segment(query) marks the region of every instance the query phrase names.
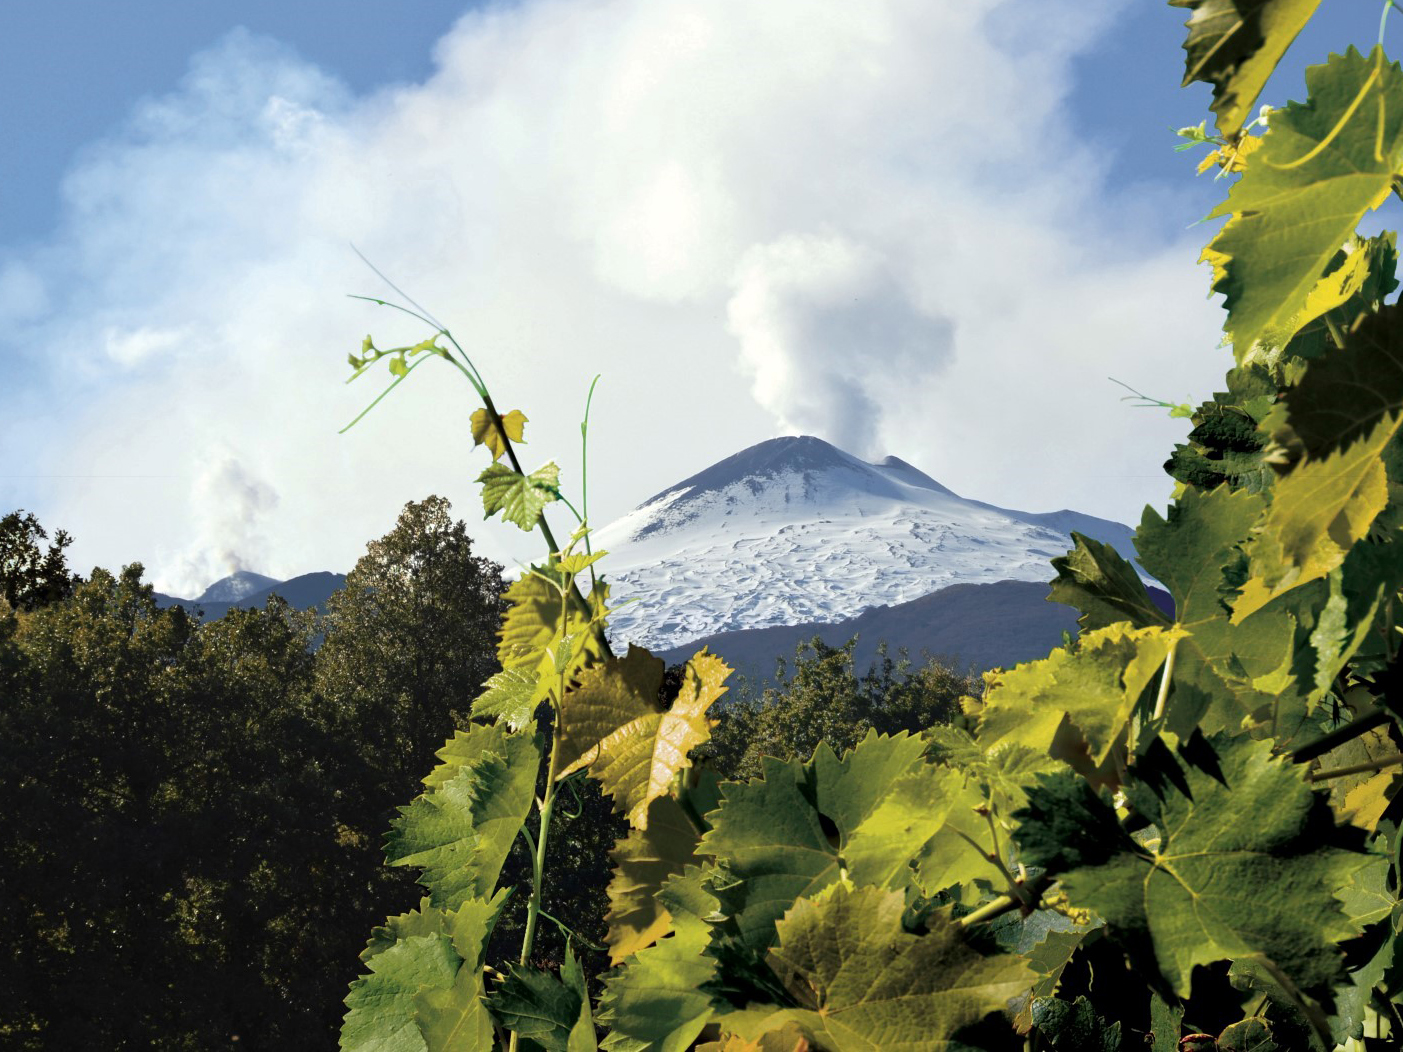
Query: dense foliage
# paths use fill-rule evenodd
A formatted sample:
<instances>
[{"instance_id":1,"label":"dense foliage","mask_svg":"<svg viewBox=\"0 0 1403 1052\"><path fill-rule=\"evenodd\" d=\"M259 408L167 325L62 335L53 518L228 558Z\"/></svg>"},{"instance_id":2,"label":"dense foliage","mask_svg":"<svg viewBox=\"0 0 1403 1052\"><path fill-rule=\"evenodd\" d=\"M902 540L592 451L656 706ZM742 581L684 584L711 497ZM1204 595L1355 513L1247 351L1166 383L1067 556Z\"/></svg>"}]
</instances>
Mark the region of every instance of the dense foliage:
<instances>
[{"instance_id":1,"label":"dense foliage","mask_svg":"<svg viewBox=\"0 0 1403 1052\"><path fill-rule=\"evenodd\" d=\"M322 624L278 601L201 624L180 608L159 609L136 564L115 575L98 569L67 598L16 611L0 603L0 866L0 1048L205 1049L231 1047L312 1049L334 1047L347 968L373 920L418 899L409 874L382 866L382 832L414 779L405 772L414 755L429 756L496 665L490 638L500 620L501 567L473 555L462 524L448 522L446 501L408 504L393 532L371 544ZM326 642L314 656L308 646L320 629Z\"/></svg>"},{"instance_id":2,"label":"dense foliage","mask_svg":"<svg viewBox=\"0 0 1403 1052\"><path fill-rule=\"evenodd\" d=\"M785 759L810 756L822 741L841 754L856 746L871 730L887 735L919 732L954 721L960 715L959 699L982 692L982 682L978 677L958 675L946 662L932 658L914 669L906 659L895 660L880 646L878 660L860 677L854 665L855 637L837 648L816 637L797 646L792 662L781 663L779 683L755 694L740 686L713 715L718 719L708 742L696 750L696 757L727 779L745 779L760 776L763 756Z\"/></svg>"},{"instance_id":3,"label":"dense foliage","mask_svg":"<svg viewBox=\"0 0 1403 1052\"><path fill-rule=\"evenodd\" d=\"M390 831L389 861L417 868L427 897L371 934L340 1036L344 1050L555 1049L881 1052L962 1049L1231 1050L1396 1048L1403 1040L1399 881L1400 598L1403 565L1403 309L1385 300L1395 287L1395 236L1357 237L1358 222L1403 185L1403 70L1377 49L1334 56L1307 71L1308 99L1248 121L1259 91L1318 0L1171 0L1190 10L1187 79L1212 83L1217 130L1183 129L1235 182L1216 215L1227 220L1207 248L1234 358L1224 390L1193 413L1194 433L1169 464L1179 483L1166 516L1147 508L1134 538L1142 566L1170 590L1175 614L1163 613L1116 550L1082 536L1053 565L1052 598L1080 609L1080 633L1043 659L985 675L982 696L965 698L959 723L918 735L871 731L851 749L760 760L757 777L723 782L690 759L709 740L728 669L704 650L686 665L677 691L664 691L663 663L637 647L615 655L606 638L610 593L588 539L587 512L568 503L554 462L527 473L516 456L526 417L499 413L473 363L445 329L417 346L380 350L367 338L355 370L388 356L397 383L433 355L463 371L481 399L472 434L493 456L481 479L485 512L542 534L548 556L509 588L496 674ZM606 942L615 965L595 998L573 953L544 961L533 951L560 785L586 771L629 825L615 849ZM519 963L505 972L484 966L484 950L507 900L527 899ZM534 858L528 884L502 882L503 865L520 835ZM559 502L580 525L562 545L544 515Z\"/></svg>"}]
</instances>

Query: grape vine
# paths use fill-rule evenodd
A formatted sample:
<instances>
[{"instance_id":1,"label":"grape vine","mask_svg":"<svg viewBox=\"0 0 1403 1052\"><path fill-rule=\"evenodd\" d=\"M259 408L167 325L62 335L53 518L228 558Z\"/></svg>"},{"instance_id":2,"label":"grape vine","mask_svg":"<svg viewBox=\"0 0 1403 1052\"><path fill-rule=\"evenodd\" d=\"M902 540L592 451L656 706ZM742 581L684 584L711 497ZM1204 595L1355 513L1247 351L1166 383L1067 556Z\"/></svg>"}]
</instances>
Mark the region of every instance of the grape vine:
<instances>
[{"instance_id":1,"label":"grape vine","mask_svg":"<svg viewBox=\"0 0 1403 1052\"><path fill-rule=\"evenodd\" d=\"M955 726L867 739L841 756L822 744L807 762L766 760L760 778L724 783L689 757L708 737L729 669L704 649L686 665L680 691L664 690L664 664L641 648L609 649L607 553L590 550L588 521L565 497L555 462L526 472L516 455L527 417L498 411L480 374L448 330L409 302L436 335L414 346L381 350L368 338L351 363L357 376L385 357L397 384L429 357L442 357L469 378L481 402L469 429L492 458L479 477L485 511L544 537L546 556L509 587L495 675L389 832L388 862L417 868L426 894L418 908L374 930L349 995L341 1045L348 1052L454 1052L458 1050L870 1052L977 1049L1329 1050L1403 1047L1403 902L1398 898L1403 815L1403 627L1403 308L1395 304L1396 235L1359 236L1359 222L1403 186L1403 71L1379 43L1366 55L1352 48L1306 70L1307 101L1250 114L1272 72L1319 0L1169 0L1189 11L1186 80L1211 83L1215 126L1180 129L1185 148L1204 145L1230 192L1212 216L1227 220L1202 253L1224 302L1233 362L1222 391L1195 408L1147 400L1192 418L1193 430L1164 467L1177 482L1167 515L1146 507L1134 539L1141 565L1173 595L1174 615L1161 612L1130 565L1112 547L1073 533L1074 549L1052 561L1051 599L1079 609L1079 634L1041 660L991 672ZM607 947L613 965L596 994L572 951L552 962L533 951L557 788L582 772L598 781L630 826L614 850ZM511 896L526 895L527 920L518 960L499 971L484 959L494 924ZM533 858L531 888L499 888L503 862L520 837ZM576 517L563 546L544 517L554 503Z\"/></svg>"}]
</instances>

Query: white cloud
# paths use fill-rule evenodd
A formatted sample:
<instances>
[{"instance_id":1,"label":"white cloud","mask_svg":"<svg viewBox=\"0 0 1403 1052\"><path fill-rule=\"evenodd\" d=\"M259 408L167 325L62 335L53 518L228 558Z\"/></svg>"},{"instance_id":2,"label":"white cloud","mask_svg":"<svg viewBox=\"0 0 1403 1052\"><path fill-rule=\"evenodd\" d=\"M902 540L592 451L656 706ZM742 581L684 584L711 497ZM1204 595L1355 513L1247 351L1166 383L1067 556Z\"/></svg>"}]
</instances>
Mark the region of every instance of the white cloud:
<instances>
[{"instance_id":1,"label":"white cloud","mask_svg":"<svg viewBox=\"0 0 1403 1052\"><path fill-rule=\"evenodd\" d=\"M426 83L359 99L279 46L239 32L197 59L175 93L140 105L126 130L89 149L66 183L67 218L48 245L12 256L0 276L0 348L58 393L53 401L0 393L7 442L40 473L96 475L83 483L3 484L0 495L74 534L78 565L143 560L162 589L203 588L196 576L236 564L275 576L348 567L407 501L440 492L473 524L480 459L467 449L471 388L431 361L345 437L335 435L389 380L383 373L344 388L345 357L370 330L382 347L426 335L405 317L344 299L344 292L386 293L348 249L353 243L454 329L506 407L528 413L528 468L556 458L568 490L578 494L578 424L590 376L603 372L591 424L591 509L601 522L704 465L783 430L804 429L869 454L896 453L965 495L1034 511L1064 506L1130 520L1170 488L1158 468L1185 425L1122 406L1107 373L1172 400L1210 392L1226 369L1193 247L1137 244L1094 159L1077 146L1064 109L1072 59L1104 27L1112 1L1051 0L1034 8L993 1L861 0L835 5L802 0L527 0L470 14L437 46L438 73ZM537 542L497 523L473 528L488 555L531 558Z\"/></svg>"}]
</instances>

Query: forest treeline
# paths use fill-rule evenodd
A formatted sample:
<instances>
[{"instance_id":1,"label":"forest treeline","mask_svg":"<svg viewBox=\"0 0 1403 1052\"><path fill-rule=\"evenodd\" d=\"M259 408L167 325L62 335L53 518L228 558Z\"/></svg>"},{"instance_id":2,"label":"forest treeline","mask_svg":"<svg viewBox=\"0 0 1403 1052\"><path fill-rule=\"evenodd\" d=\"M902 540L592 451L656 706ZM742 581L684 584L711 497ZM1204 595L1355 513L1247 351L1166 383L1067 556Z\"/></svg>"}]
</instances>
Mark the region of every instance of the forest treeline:
<instances>
[{"instance_id":1,"label":"forest treeline","mask_svg":"<svg viewBox=\"0 0 1403 1052\"><path fill-rule=\"evenodd\" d=\"M20 1049L333 1049L366 934L386 916L414 908L421 894L408 870L384 866L381 845L397 804L413 797L434 756L494 671L503 567L479 555L444 498L408 503L391 531L372 543L320 616L277 600L203 624L182 607L158 608L140 564L80 577L66 565L67 533L49 536L34 516L17 511L0 519L0 943L0 1047ZM762 755L808 756L821 739L842 750L868 731L917 730L951 719L961 695L979 693L980 679L934 659L915 666L889 656L859 675L850 644L836 649L816 640L800 647L779 685L757 696L740 687L720 710L721 724L697 760L728 778L757 775ZM611 847L625 829L591 779L578 779L552 837L545 925L535 951L545 961L560 958L568 924L577 950L603 941ZM520 901L498 926L492 956L504 963L520 944ZM503 884L529 884L526 852L511 857ZM604 954L589 952L591 974L607 966Z\"/></svg>"}]
</instances>

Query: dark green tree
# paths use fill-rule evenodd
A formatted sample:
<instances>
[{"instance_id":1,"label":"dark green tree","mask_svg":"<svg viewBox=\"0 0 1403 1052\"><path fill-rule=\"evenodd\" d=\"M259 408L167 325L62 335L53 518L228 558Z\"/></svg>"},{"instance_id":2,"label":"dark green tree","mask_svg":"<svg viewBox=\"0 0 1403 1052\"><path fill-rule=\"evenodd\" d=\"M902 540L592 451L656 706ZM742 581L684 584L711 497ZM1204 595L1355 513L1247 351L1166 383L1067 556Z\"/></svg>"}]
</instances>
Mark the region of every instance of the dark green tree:
<instances>
[{"instance_id":1,"label":"dark green tree","mask_svg":"<svg viewBox=\"0 0 1403 1052\"><path fill-rule=\"evenodd\" d=\"M317 655L316 686L332 705L353 709L357 722L375 713L376 739L365 746L375 753L375 767L386 775L383 797L387 821L395 804L414 794L423 775L434 765L434 754L457 725L464 724L483 683L497 671L496 647L505 587L500 564L475 555L464 522L451 520L447 499L434 496L405 505L393 530L370 545L348 576L344 588L332 595L322 624L326 637Z\"/></svg>"},{"instance_id":2,"label":"dark green tree","mask_svg":"<svg viewBox=\"0 0 1403 1052\"><path fill-rule=\"evenodd\" d=\"M980 694L983 680L972 672L961 676L949 663L934 658L915 669L903 654L894 659L881 647L878 660L860 677L852 660L857 637L838 648L817 637L798 645L792 664L780 661L777 686L767 688L757 696L742 687L737 697L720 711L720 723L701 754L727 778L747 778L759 776L761 756L807 759L822 740L840 753L854 746L873 728L885 735L903 731L917 733L939 723L949 723L959 712L959 697Z\"/></svg>"},{"instance_id":3,"label":"dark green tree","mask_svg":"<svg viewBox=\"0 0 1403 1052\"><path fill-rule=\"evenodd\" d=\"M40 543L48 539L48 535L34 515L21 509L0 517L0 596L14 609L29 610L69 597L80 578L69 572L64 551L72 542L71 536L62 530L57 531L46 551Z\"/></svg>"}]
</instances>

